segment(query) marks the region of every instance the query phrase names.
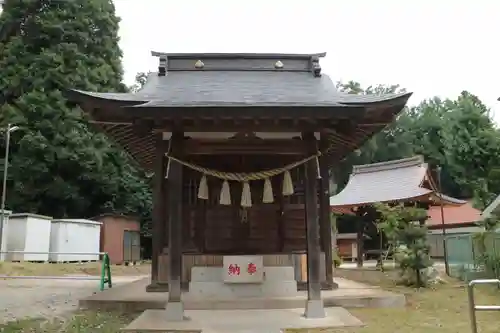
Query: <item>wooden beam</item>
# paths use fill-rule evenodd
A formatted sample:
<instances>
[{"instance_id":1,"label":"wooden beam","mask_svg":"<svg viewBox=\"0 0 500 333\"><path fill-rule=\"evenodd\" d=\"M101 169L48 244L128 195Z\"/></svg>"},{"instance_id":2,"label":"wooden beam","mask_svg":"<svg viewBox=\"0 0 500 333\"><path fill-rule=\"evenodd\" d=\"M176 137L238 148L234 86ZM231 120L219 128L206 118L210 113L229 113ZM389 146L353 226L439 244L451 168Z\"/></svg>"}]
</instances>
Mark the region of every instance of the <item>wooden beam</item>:
<instances>
[{"instance_id":1,"label":"wooden beam","mask_svg":"<svg viewBox=\"0 0 500 333\"><path fill-rule=\"evenodd\" d=\"M357 127L369 128L387 125L391 120L373 118L375 119L367 119L359 116L355 119L350 116L338 114L332 114L316 116L311 115L294 117L292 113L279 114L275 114L272 109L267 115L256 115L248 116L232 113L224 115L215 116L211 115L207 116L190 116L186 114L181 109L178 114L171 117L167 117L163 114L154 117L154 122L141 113L142 120L137 118L137 113L132 117L123 117L117 118L107 117L95 118L91 120L92 123L110 125L129 125L143 123L148 123L148 125L143 124L143 127L159 132L161 131L170 132L181 129L185 132L225 132L229 131L270 132L316 132L326 128L335 129L341 132Z\"/></svg>"},{"instance_id":2,"label":"wooden beam","mask_svg":"<svg viewBox=\"0 0 500 333\"><path fill-rule=\"evenodd\" d=\"M328 164L325 156L321 156L319 161L320 165L320 174L321 176L319 189L320 201L320 212L319 217L321 241L322 249L325 254L325 262L326 284L329 286L334 287L333 276L333 260L332 235L332 228L330 215L329 194L329 177Z\"/></svg>"},{"instance_id":3,"label":"wooden beam","mask_svg":"<svg viewBox=\"0 0 500 333\"><path fill-rule=\"evenodd\" d=\"M316 159L313 159L304 164L304 173L306 213L306 230L307 252L308 286L308 299L305 312L306 318L321 318L325 317L325 313L321 296L320 263L320 253L318 204L317 168ZM314 137L313 133L306 133L302 135L303 139L309 146L309 154L317 153L317 143Z\"/></svg>"},{"instance_id":4,"label":"wooden beam","mask_svg":"<svg viewBox=\"0 0 500 333\"><path fill-rule=\"evenodd\" d=\"M164 222L164 216L163 212L164 202L163 198L164 190L164 153L163 146L161 143L162 137L158 134L155 138L155 145L156 147L154 161L154 170L155 172L153 186L153 206L152 237L152 255L151 278L151 285L146 289L149 291L154 291L158 289L160 284L159 277L159 255L160 257L163 243L163 235L162 231Z\"/></svg>"},{"instance_id":5,"label":"wooden beam","mask_svg":"<svg viewBox=\"0 0 500 333\"><path fill-rule=\"evenodd\" d=\"M183 167L180 163L170 160L169 167L168 180L169 231L169 291L166 311L167 319L174 321L182 321L184 312L181 297L182 261L182 225L183 211L182 207L183 173ZM171 155L182 159L184 137L183 132L174 132L171 139Z\"/></svg>"},{"instance_id":6,"label":"wooden beam","mask_svg":"<svg viewBox=\"0 0 500 333\"><path fill-rule=\"evenodd\" d=\"M364 255L364 234L365 218L362 214L358 214L358 218L356 222L356 230L357 238L356 236L357 248L357 267L359 268L363 267Z\"/></svg>"},{"instance_id":7,"label":"wooden beam","mask_svg":"<svg viewBox=\"0 0 500 333\"><path fill-rule=\"evenodd\" d=\"M285 198L282 191L283 185L283 177L279 177L276 181L277 187L273 189L273 193L276 193L275 198L276 196L278 206L279 206L277 213L278 228L277 229L278 234L279 244L277 244L277 251L281 252L285 252L286 228L286 223L284 214L285 206ZM287 197L287 198L289 202L289 197Z\"/></svg>"},{"instance_id":8,"label":"wooden beam","mask_svg":"<svg viewBox=\"0 0 500 333\"><path fill-rule=\"evenodd\" d=\"M105 113L95 112L92 118L96 120L119 121L125 121L136 118L138 114L145 118L176 118L180 119L185 118L204 118L208 117L231 118L242 118L246 117L257 118L265 118L271 116L278 118L324 118L339 117L352 119L354 118L361 119L365 114L366 109L364 105L338 106L246 106L213 106L193 107L189 106L183 107L144 107L140 108L134 107L122 107L119 112L113 112ZM119 115L119 119L115 118ZM112 119L113 115L115 119Z\"/></svg>"},{"instance_id":9,"label":"wooden beam","mask_svg":"<svg viewBox=\"0 0 500 333\"><path fill-rule=\"evenodd\" d=\"M337 119L316 119L312 118L306 119L278 118L251 118L247 117L235 118L217 118L191 119L184 119L176 121L172 120L164 120L159 130L169 132L181 125L185 132L276 132L284 132L319 131L323 128L327 128L334 127L337 123Z\"/></svg>"},{"instance_id":10,"label":"wooden beam","mask_svg":"<svg viewBox=\"0 0 500 333\"><path fill-rule=\"evenodd\" d=\"M190 139L185 141L185 153L191 155L203 155L226 154L246 155L251 154L256 154L260 155L265 154L273 154L292 155L303 154L306 152L306 148L302 140L295 140L291 141L291 139L283 140L273 140L255 139L247 141L235 139L233 140L202 140Z\"/></svg>"}]
</instances>

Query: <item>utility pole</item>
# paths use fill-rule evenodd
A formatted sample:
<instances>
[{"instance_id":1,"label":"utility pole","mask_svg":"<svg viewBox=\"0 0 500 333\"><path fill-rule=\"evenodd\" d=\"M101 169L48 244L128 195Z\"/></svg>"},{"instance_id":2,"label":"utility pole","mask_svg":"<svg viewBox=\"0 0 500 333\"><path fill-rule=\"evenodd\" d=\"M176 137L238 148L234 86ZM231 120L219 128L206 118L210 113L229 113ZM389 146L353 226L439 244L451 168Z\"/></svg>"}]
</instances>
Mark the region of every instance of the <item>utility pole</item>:
<instances>
[{"instance_id":1,"label":"utility pole","mask_svg":"<svg viewBox=\"0 0 500 333\"><path fill-rule=\"evenodd\" d=\"M447 249L446 236L446 227L444 213L444 202L443 198L442 185L441 176L442 170L441 166L437 166L437 171L438 185L439 191L440 207L441 217L442 235L443 251L445 266L445 271L448 277L450 275L449 272L448 253Z\"/></svg>"},{"instance_id":2,"label":"utility pole","mask_svg":"<svg viewBox=\"0 0 500 333\"><path fill-rule=\"evenodd\" d=\"M8 124L5 130L5 150L4 167L3 174L2 193L0 211L0 252L2 252L3 234L5 215L5 209L7 177L8 167L9 161L10 139L11 133L12 133L20 128L17 126L13 126L12 124ZM3 254L0 254L0 262L3 257Z\"/></svg>"}]
</instances>

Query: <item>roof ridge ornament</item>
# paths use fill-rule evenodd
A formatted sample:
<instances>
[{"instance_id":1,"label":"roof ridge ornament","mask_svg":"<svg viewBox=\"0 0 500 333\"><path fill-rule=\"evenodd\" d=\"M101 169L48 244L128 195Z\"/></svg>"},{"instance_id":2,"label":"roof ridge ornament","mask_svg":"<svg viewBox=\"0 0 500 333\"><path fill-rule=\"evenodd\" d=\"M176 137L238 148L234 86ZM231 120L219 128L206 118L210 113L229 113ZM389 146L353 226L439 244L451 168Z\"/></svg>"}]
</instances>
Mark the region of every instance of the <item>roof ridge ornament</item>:
<instances>
[{"instance_id":1,"label":"roof ridge ornament","mask_svg":"<svg viewBox=\"0 0 500 333\"><path fill-rule=\"evenodd\" d=\"M285 66L284 65L279 59L278 62L277 60L274 66L276 69L281 69Z\"/></svg>"},{"instance_id":2,"label":"roof ridge ornament","mask_svg":"<svg viewBox=\"0 0 500 333\"><path fill-rule=\"evenodd\" d=\"M311 70L313 73L314 77L321 77L321 68L319 62L319 58L318 56L315 56L311 57Z\"/></svg>"},{"instance_id":3,"label":"roof ridge ornament","mask_svg":"<svg viewBox=\"0 0 500 333\"><path fill-rule=\"evenodd\" d=\"M158 76L164 76L166 75L167 63L167 58L165 57L160 57L159 59Z\"/></svg>"},{"instance_id":4,"label":"roof ridge ornament","mask_svg":"<svg viewBox=\"0 0 500 333\"><path fill-rule=\"evenodd\" d=\"M201 69L205 66L204 65L203 61L199 60L197 60L195 64L195 68L200 69Z\"/></svg>"}]
</instances>

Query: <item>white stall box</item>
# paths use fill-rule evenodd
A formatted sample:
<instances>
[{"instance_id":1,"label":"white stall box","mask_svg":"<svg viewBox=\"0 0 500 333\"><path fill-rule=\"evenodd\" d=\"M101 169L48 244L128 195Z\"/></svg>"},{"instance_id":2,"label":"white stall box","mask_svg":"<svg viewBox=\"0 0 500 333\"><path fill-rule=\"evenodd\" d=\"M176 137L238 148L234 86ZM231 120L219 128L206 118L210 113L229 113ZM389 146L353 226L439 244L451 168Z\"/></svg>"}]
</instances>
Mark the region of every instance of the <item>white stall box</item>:
<instances>
[{"instance_id":1,"label":"white stall box","mask_svg":"<svg viewBox=\"0 0 500 333\"><path fill-rule=\"evenodd\" d=\"M53 262L68 262L95 261L99 261L100 243L100 233L102 223L90 220L82 219L60 219L56 220L52 220L50 242L50 253L49 260Z\"/></svg>"},{"instance_id":2,"label":"white stall box","mask_svg":"<svg viewBox=\"0 0 500 333\"><path fill-rule=\"evenodd\" d=\"M16 213L9 216L6 233L6 247L7 251L26 252L24 253L5 253L5 261L48 261L49 257L51 225L51 221L52 217L27 213Z\"/></svg>"}]
</instances>

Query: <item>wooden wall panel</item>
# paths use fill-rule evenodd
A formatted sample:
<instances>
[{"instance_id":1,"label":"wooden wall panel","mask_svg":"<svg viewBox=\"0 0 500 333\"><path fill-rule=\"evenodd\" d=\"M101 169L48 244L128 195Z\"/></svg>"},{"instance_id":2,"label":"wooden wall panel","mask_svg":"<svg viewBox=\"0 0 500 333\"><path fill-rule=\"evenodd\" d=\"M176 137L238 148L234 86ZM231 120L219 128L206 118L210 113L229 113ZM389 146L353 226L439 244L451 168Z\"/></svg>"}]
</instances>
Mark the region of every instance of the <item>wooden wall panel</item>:
<instances>
[{"instance_id":1,"label":"wooden wall panel","mask_svg":"<svg viewBox=\"0 0 500 333\"><path fill-rule=\"evenodd\" d=\"M241 220L242 208L235 206L227 206L215 205L206 208L206 221L202 232L205 251L196 246L195 237L198 232L196 221L196 206L185 207L184 212L183 241L183 254L273 254L297 252L295 253L304 253L306 249L306 234L304 204L285 204L283 213L284 223L284 248L280 249L279 216L279 204L263 204L254 206L246 210L246 218Z\"/></svg>"}]
</instances>

